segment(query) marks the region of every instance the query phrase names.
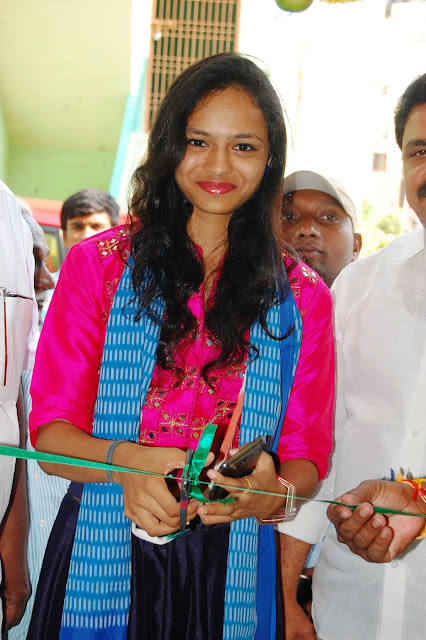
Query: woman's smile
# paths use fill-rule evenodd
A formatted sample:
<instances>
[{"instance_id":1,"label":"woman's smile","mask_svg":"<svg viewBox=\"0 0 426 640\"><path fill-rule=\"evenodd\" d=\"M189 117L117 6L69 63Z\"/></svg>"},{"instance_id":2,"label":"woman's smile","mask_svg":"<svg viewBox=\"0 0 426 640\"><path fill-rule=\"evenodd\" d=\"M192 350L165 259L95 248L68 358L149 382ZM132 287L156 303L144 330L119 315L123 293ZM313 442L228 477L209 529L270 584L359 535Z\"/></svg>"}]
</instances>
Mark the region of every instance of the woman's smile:
<instances>
[{"instance_id":1,"label":"woman's smile","mask_svg":"<svg viewBox=\"0 0 426 640\"><path fill-rule=\"evenodd\" d=\"M206 181L200 181L197 183L201 188L208 193L220 195L222 194L226 194L230 192L236 188L236 185L226 182L219 182L221 183Z\"/></svg>"}]
</instances>

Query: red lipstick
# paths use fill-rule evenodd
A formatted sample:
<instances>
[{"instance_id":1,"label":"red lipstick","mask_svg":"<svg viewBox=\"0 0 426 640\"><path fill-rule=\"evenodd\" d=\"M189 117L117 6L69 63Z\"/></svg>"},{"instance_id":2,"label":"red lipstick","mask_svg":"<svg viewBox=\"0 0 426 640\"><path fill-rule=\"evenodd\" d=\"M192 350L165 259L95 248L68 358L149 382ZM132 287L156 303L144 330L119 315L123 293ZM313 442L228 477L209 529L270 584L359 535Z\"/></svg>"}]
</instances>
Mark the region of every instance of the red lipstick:
<instances>
[{"instance_id":1,"label":"red lipstick","mask_svg":"<svg viewBox=\"0 0 426 640\"><path fill-rule=\"evenodd\" d=\"M236 188L234 184L225 182L219 182L221 183L206 181L197 182L198 186L202 189L208 193L212 194L221 195L226 194L230 192Z\"/></svg>"}]
</instances>

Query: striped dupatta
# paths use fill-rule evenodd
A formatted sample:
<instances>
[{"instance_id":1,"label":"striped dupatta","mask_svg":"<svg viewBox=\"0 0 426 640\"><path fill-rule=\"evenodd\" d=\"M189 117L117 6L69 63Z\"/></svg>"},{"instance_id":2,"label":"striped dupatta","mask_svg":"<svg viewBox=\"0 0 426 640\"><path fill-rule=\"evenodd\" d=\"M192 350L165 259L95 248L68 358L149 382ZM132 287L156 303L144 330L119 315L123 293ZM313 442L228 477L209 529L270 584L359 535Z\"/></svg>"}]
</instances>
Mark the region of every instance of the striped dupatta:
<instances>
[{"instance_id":1,"label":"striped dupatta","mask_svg":"<svg viewBox=\"0 0 426 640\"><path fill-rule=\"evenodd\" d=\"M124 515L122 487L110 484L85 484L83 492L70 565L61 625L60 640L126 640L130 599L131 561L131 537L130 522ZM155 365L160 326L145 314L138 323L134 322L134 310L129 302L134 296L130 268L125 268L116 293L108 321L92 436L114 440L119 438L137 442L142 408ZM281 305L271 308L268 315L268 326L273 335L283 335L291 325L294 329L283 342L270 338L257 323L252 327L250 339L259 351L259 357L247 366L245 395L240 430L240 444L247 442L262 434L273 434L277 444L298 358L302 329L300 317L291 292ZM263 604L260 613L256 614L256 600L258 549L265 548L267 558L261 560L259 566L270 575L275 571L271 558L275 558L275 547L271 556L270 542L273 538L272 526L263 526L259 544L259 527L254 517L231 523L227 569L223 640L261 639L275 638L274 623L275 576L272 578L269 611ZM274 636L259 631L264 621ZM162 316L163 303L158 301L156 311ZM262 596L266 595L266 585L262 580Z\"/></svg>"}]
</instances>

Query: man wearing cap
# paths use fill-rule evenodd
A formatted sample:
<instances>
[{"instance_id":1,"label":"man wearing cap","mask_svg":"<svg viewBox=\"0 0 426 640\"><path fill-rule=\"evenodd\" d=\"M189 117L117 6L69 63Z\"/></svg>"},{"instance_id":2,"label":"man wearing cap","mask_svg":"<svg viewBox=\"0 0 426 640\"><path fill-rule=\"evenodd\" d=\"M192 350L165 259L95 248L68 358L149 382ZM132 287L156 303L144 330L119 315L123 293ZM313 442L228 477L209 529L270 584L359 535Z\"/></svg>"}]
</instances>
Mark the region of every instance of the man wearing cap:
<instances>
[{"instance_id":1,"label":"man wearing cap","mask_svg":"<svg viewBox=\"0 0 426 640\"><path fill-rule=\"evenodd\" d=\"M342 185L335 180L312 171L296 171L285 178L282 214L284 239L295 249L303 260L322 277L325 283L330 287L343 268L357 259L362 245L361 235L356 232L357 219L355 205ZM299 606L297 599L297 586L311 547L310 543L297 540L282 532L280 536L281 558L281 569L283 584L286 632L286 637L290 637L294 629L302 638L315 639L314 628L306 616L307 610ZM314 566L321 545L317 545L309 559L309 567ZM285 531L288 524L276 528Z\"/></svg>"},{"instance_id":2,"label":"man wearing cap","mask_svg":"<svg viewBox=\"0 0 426 640\"><path fill-rule=\"evenodd\" d=\"M355 205L343 187L335 180L311 171L298 171L285 178L282 208L284 238L299 254L304 261L321 276L326 284L330 287L343 268L358 258L362 243L360 234L356 232L357 219Z\"/></svg>"}]
</instances>

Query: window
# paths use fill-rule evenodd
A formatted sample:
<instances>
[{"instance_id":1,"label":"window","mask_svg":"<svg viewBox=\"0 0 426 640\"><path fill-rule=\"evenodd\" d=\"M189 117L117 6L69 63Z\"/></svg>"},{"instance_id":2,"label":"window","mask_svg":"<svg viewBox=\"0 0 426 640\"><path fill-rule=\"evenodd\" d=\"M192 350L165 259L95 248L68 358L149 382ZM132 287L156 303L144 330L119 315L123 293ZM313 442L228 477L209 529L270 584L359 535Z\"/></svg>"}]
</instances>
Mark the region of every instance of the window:
<instances>
[{"instance_id":1,"label":"window","mask_svg":"<svg viewBox=\"0 0 426 640\"><path fill-rule=\"evenodd\" d=\"M146 95L147 102L145 130L149 129L153 116L170 84L179 73L196 61L217 53L235 50L237 42L241 0L153 0L153 10L151 32L150 66L148 70L148 81Z\"/></svg>"},{"instance_id":2,"label":"window","mask_svg":"<svg viewBox=\"0 0 426 640\"><path fill-rule=\"evenodd\" d=\"M387 154L385 153L373 153L373 167L372 167L374 172L384 172L386 171L387 159Z\"/></svg>"}]
</instances>

